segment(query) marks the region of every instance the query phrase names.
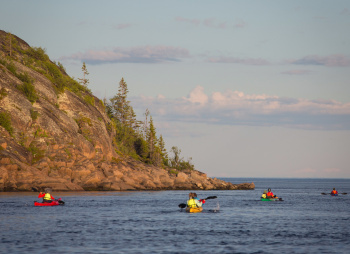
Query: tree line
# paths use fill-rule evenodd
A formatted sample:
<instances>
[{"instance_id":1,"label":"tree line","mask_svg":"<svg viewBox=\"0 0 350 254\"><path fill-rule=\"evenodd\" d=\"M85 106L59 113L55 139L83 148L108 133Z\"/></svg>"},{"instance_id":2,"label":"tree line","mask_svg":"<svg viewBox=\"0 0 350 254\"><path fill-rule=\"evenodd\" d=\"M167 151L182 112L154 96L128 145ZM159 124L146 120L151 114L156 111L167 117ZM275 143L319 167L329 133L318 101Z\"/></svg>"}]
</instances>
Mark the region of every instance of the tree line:
<instances>
[{"instance_id":1,"label":"tree line","mask_svg":"<svg viewBox=\"0 0 350 254\"><path fill-rule=\"evenodd\" d=\"M118 93L108 100L105 97L104 102L106 112L116 130L116 135L113 142L119 153L130 156L136 159L146 163L161 167L167 167L174 168L178 170L190 169L191 170L195 168L191 161L192 157L186 160L181 156L181 151L178 147L174 146L171 149L172 156L168 155L162 135L157 135L153 119L148 109L145 110L143 121L137 120L135 112L128 99L129 89L123 77L119 82ZM86 86L89 82L87 78L88 72L84 61L82 68L83 78L79 80L82 85Z\"/></svg>"}]
</instances>

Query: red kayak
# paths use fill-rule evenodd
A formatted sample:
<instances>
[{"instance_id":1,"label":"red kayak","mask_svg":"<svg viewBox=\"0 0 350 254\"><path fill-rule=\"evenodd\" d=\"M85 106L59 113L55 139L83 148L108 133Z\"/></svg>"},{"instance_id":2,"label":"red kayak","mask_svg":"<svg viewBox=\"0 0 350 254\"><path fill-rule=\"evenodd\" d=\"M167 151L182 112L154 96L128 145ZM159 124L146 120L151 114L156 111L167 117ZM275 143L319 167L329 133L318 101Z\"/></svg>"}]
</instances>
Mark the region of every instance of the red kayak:
<instances>
[{"instance_id":1,"label":"red kayak","mask_svg":"<svg viewBox=\"0 0 350 254\"><path fill-rule=\"evenodd\" d=\"M34 206L51 206L64 205L64 203L65 202L61 201L61 198L57 200L52 200L52 202L48 203L43 203L35 201L34 202Z\"/></svg>"}]
</instances>

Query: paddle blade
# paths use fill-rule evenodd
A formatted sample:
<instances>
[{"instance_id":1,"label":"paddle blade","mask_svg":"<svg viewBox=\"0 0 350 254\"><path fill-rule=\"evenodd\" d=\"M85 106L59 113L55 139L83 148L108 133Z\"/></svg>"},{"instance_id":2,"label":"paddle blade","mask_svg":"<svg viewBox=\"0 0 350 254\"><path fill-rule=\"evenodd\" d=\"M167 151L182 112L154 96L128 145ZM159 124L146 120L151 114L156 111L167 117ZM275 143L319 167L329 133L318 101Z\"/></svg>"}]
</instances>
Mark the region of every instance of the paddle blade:
<instances>
[{"instance_id":1,"label":"paddle blade","mask_svg":"<svg viewBox=\"0 0 350 254\"><path fill-rule=\"evenodd\" d=\"M323 195L328 195L328 193L320 193Z\"/></svg>"},{"instance_id":2,"label":"paddle blade","mask_svg":"<svg viewBox=\"0 0 350 254\"><path fill-rule=\"evenodd\" d=\"M218 197L216 196L210 196L208 197L204 200L211 199L216 199Z\"/></svg>"},{"instance_id":3,"label":"paddle blade","mask_svg":"<svg viewBox=\"0 0 350 254\"><path fill-rule=\"evenodd\" d=\"M347 195L347 193L340 193L343 195Z\"/></svg>"},{"instance_id":4,"label":"paddle blade","mask_svg":"<svg viewBox=\"0 0 350 254\"><path fill-rule=\"evenodd\" d=\"M61 198L57 199L56 198L56 202L57 200L60 205L64 205L65 203L65 202L61 200Z\"/></svg>"},{"instance_id":5,"label":"paddle blade","mask_svg":"<svg viewBox=\"0 0 350 254\"><path fill-rule=\"evenodd\" d=\"M37 191L39 190L34 187L32 187L32 191L37 192L39 192Z\"/></svg>"},{"instance_id":6,"label":"paddle blade","mask_svg":"<svg viewBox=\"0 0 350 254\"><path fill-rule=\"evenodd\" d=\"M186 206L186 204L182 203L178 205L180 208L185 208Z\"/></svg>"}]
</instances>

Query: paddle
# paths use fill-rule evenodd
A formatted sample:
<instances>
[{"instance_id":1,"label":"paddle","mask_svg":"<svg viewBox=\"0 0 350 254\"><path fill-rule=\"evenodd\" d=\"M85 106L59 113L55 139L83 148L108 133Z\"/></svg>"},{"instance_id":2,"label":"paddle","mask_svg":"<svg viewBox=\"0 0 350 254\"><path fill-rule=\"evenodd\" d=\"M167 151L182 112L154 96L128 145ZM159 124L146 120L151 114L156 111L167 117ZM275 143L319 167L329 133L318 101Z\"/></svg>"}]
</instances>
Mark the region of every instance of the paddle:
<instances>
[{"instance_id":1,"label":"paddle","mask_svg":"<svg viewBox=\"0 0 350 254\"><path fill-rule=\"evenodd\" d=\"M210 196L204 199L203 200L211 199L215 199L218 197L216 196ZM180 208L185 208L187 205L183 203L182 203L178 205Z\"/></svg>"},{"instance_id":2,"label":"paddle","mask_svg":"<svg viewBox=\"0 0 350 254\"><path fill-rule=\"evenodd\" d=\"M65 203L65 202L61 200L61 198L57 199L56 200L55 198L56 202L57 200L60 205L64 205Z\"/></svg>"},{"instance_id":3,"label":"paddle","mask_svg":"<svg viewBox=\"0 0 350 254\"><path fill-rule=\"evenodd\" d=\"M332 195L332 193L325 193L323 192L320 194L325 195ZM344 192L342 193L338 193L338 196L340 194L345 195L349 193Z\"/></svg>"},{"instance_id":4,"label":"paddle","mask_svg":"<svg viewBox=\"0 0 350 254\"><path fill-rule=\"evenodd\" d=\"M320 193L323 195L331 195L331 193ZM339 193L337 194L347 195L347 193Z\"/></svg>"}]
</instances>

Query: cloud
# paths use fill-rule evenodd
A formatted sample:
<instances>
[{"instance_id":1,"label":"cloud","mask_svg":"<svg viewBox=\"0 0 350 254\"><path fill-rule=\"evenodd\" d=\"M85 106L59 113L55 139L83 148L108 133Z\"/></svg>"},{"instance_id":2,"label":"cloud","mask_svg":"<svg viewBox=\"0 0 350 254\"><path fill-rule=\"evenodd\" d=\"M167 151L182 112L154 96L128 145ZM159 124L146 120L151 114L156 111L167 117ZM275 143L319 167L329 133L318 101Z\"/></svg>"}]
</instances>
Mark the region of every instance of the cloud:
<instances>
[{"instance_id":1,"label":"cloud","mask_svg":"<svg viewBox=\"0 0 350 254\"><path fill-rule=\"evenodd\" d=\"M297 70L292 70L281 72L282 74L293 75L306 75L311 73L313 71L302 69L295 69Z\"/></svg>"},{"instance_id":2,"label":"cloud","mask_svg":"<svg viewBox=\"0 0 350 254\"><path fill-rule=\"evenodd\" d=\"M82 53L80 52L67 57L62 57L61 60L79 60L91 64L119 63L152 63L173 62L180 61L184 58L188 58L190 55L188 50L183 48L167 46L145 46L141 47L126 48L116 47L111 49L97 50L88 50Z\"/></svg>"},{"instance_id":3,"label":"cloud","mask_svg":"<svg viewBox=\"0 0 350 254\"><path fill-rule=\"evenodd\" d=\"M192 103L197 103L201 105L203 105L207 103L208 101L208 97L204 92L204 88L200 86L197 86L190 94L188 98L183 97L184 100L187 100Z\"/></svg>"},{"instance_id":4,"label":"cloud","mask_svg":"<svg viewBox=\"0 0 350 254\"><path fill-rule=\"evenodd\" d=\"M214 92L210 95L205 95L203 87L197 85L186 98L169 99L162 96L157 98L149 97L132 97L133 105L136 109L143 109L148 108L153 116L158 117L158 121L187 122L226 125L267 126L282 126L292 128L304 129L333 130L350 130L350 103L342 103L332 100L308 100L274 96L263 94L257 94L247 95L242 92L228 90L224 92Z\"/></svg>"},{"instance_id":5,"label":"cloud","mask_svg":"<svg viewBox=\"0 0 350 254\"><path fill-rule=\"evenodd\" d=\"M179 22L188 23L192 25L199 26L203 26L209 28L222 29L239 28L243 28L246 26L246 22L245 22L242 20L237 21L235 24L230 24L227 22L222 21L218 21L214 18L209 18L201 20L199 19L190 19L182 17L176 17L175 20Z\"/></svg>"},{"instance_id":6,"label":"cloud","mask_svg":"<svg viewBox=\"0 0 350 254\"><path fill-rule=\"evenodd\" d=\"M335 55L325 56L325 57L314 55L309 55L297 60L290 61L290 63L300 65L317 65L333 67L341 67L350 66L350 58L346 56L339 54L333 54Z\"/></svg>"},{"instance_id":7,"label":"cloud","mask_svg":"<svg viewBox=\"0 0 350 254\"><path fill-rule=\"evenodd\" d=\"M270 62L264 59L258 58L246 58L246 59L231 57L212 57L207 59L207 61L211 63L232 63L237 64L254 65L270 65Z\"/></svg>"}]
</instances>

